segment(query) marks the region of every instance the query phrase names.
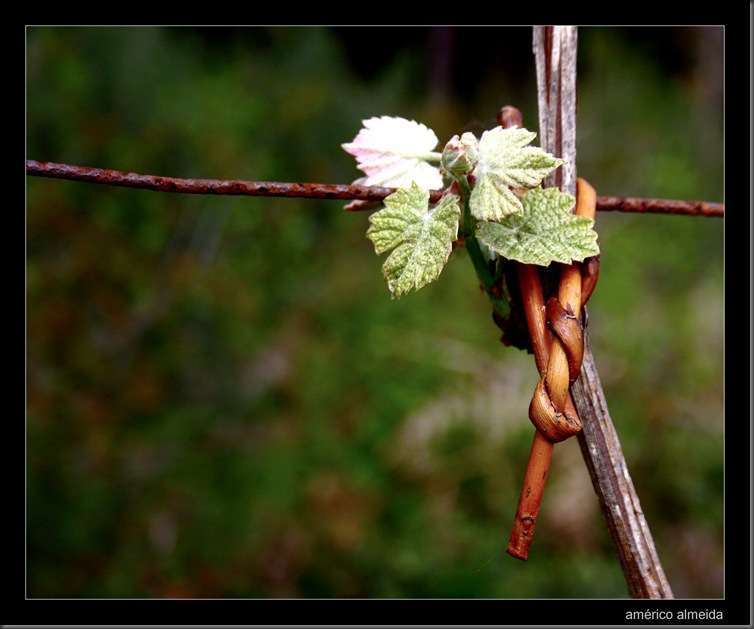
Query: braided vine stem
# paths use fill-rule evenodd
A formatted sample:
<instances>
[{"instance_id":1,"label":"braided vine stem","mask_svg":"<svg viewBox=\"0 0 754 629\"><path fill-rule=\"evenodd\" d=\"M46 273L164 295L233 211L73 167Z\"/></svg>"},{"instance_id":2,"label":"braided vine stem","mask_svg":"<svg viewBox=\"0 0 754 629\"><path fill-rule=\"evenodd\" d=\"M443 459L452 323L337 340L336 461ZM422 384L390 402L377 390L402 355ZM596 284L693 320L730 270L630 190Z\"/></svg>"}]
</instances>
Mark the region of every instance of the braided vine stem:
<instances>
[{"instance_id":1,"label":"braided vine stem","mask_svg":"<svg viewBox=\"0 0 754 629\"><path fill-rule=\"evenodd\" d=\"M577 434L581 429L581 422L569 392L570 383L576 378L580 370L583 353L583 337L579 321L582 305L582 267L579 262L568 265L562 265L557 299L552 298L546 302L538 269L535 265L518 264L517 268L522 297L536 363L540 376L529 410L530 419L537 429L535 434L507 551L510 555L523 560L528 559L529 548L532 541L554 444ZM594 218L596 199L594 188L582 179L577 179L577 201L575 214ZM550 327L558 330L557 335L551 332ZM585 267L594 270L594 264Z\"/></svg>"}]
</instances>

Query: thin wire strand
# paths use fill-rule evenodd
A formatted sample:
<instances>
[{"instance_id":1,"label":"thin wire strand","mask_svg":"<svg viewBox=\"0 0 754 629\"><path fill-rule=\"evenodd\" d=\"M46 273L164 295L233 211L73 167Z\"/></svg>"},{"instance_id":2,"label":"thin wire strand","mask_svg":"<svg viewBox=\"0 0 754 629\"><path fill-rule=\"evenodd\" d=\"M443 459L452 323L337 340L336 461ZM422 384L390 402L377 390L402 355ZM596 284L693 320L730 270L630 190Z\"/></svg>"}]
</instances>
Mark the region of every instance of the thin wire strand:
<instances>
[{"instance_id":1,"label":"thin wire strand","mask_svg":"<svg viewBox=\"0 0 754 629\"><path fill-rule=\"evenodd\" d=\"M280 197L352 200L378 202L395 192L395 188L371 186L315 183L290 183L236 180L188 179L140 174L122 171L31 160L26 160L26 171L27 175L82 182L174 193ZM673 214L695 216L724 217L724 204L710 202L603 196L597 198L597 210L637 213ZM430 194L430 202L435 203L442 197L444 190L432 190ZM354 211L372 209L369 205L354 204L350 209Z\"/></svg>"}]
</instances>

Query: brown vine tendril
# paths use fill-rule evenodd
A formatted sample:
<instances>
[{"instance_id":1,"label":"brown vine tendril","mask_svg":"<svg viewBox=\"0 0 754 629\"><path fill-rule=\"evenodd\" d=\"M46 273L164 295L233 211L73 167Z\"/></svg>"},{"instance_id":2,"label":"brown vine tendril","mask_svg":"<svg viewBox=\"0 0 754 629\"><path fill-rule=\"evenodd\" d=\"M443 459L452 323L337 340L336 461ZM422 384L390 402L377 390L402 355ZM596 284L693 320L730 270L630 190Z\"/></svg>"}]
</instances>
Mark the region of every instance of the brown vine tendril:
<instances>
[{"instance_id":1,"label":"brown vine tendril","mask_svg":"<svg viewBox=\"0 0 754 629\"><path fill-rule=\"evenodd\" d=\"M554 445L580 432L581 422L570 394L570 385L579 375L584 353L584 335L580 319L582 308L594 290L599 270L599 257L591 257L582 263L576 262L569 265L551 265L546 272L557 275L557 294L546 298L538 266L517 263L516 267L521 296L535 360L540 376L529 407L529 416L536 429L507 551L511 555L523 560L527 559L537 520ZM575 214L594 219L597 202L596 191L584 179L577 179ZM516 107L506 106L499 111L498 120L502 127L522 126L522 115Z\"/></svg>"},{"instance_id":2,"label":"brown vine tendril","mask_svg":"<svg viewBox=\"0 0 754 629\"><path fill-rule=\"evenodd\" d=\"M560 274L558 297L549 297L545 309L545 320L548 327L553 333L547 366L537 387L530 411L530 417L535 426L550 440L556 442L569 438L581 430L581 423L569 395L570 383L578 377L584 350L583 332L580 319L582 305L582 275L580 263L576 262L569 265L563 265ZM577 179L577 200L575 214L594 218L596 195L593 189L584 179Z\"/></svg>"},{"instance_id":3,"label":"brown vine tendril","mask_svg":"<svg viewBox=\"0 0 754 629\"><path fill-rule=\"evenodd\" d=\"M529 405L529 416L536 429L507 551L511 556L524 560L528 559L551 458L554 444L573 436L581 430L581 421L570 394L570 384L578 377L584 352L584 337L580 319L582 308L594 289L599 268L599 259L594 257L579 263L561 266L557 297L551 296L546 302L539 271L533 265L517 264L518 276L535 358L540 377ZM592 186L582 179L577 179L576 214L594 218L595 195Z\"/></svg>"},{"instance_id":4,"label":"brown vine tendril","mask_svg":"<svg viewBox=\"0 0 754 629\"><path fill-rule=\"evenodd\" d=\"M583 327L580 320L583 306L594 290L599 269L599 259L594 257L579 263L561 265L557 297L551 296L546 301L538 269L533 265L517 264L518 276L535 358L540 377L529 407L529 417L537 429L532 447L507 551L516 558L526 560L536 524L554 444L577 434L581 429L581 422L570 394L570 385L579 375L584 349ZM578 178L577 183L577 200L575 214L594 218L596 199L595 191L585 180Z\"/></svg>"}]
</instances>

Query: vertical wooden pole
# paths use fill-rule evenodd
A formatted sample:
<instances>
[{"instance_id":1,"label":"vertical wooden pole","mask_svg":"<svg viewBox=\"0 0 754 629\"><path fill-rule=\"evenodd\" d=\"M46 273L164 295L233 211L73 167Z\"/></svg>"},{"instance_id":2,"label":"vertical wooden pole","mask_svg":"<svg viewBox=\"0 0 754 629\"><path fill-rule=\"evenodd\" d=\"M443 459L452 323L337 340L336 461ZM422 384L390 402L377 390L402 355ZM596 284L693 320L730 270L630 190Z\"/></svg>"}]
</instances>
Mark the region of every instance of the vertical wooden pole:
<instances>
[{"instance_id":1,"label":"vertical wooden pole","mask_svg":"<svg viewBox=\"0 0 754 629\"><path fill-rule=\"evenodd\" d=\"M637 598L673 598L673 594L664 572L647 522L645 518L624 457L618 435L612 422L588 341L585 333L585 352L580 375L571 387L572 396L582 421L582 429L577 438L594 487L608 531L621 566L630 596Z\"/></svg>"},{"instance_id":2,"label":"vertical wooden pole","mask_svg":"<svg viewBox=\"0 0 754 629\"><path fill-rule=\"evenodd\" d=\"M533 46L537 72L537 80L540 146L554 155L566 159L567 163L554 171L543 182L544 187L558 187L561 191L576 196L576 121L577 101L576 72L577 44L577 28L572 26L548 27L534 27L534 39Z\"/></svg>"},{"instance_id":3,"label":"vertical wooden pole","mask_svg":"<svg viewBox=\"0 0 754 629\"><path fill-rule=\"evenodd\" d=\"M637 598L672 598L673 594L665 575L626 464L617 434L611 420L585 330L584 335L584 357L580 374L571 387L572 397L582 422L582 430L577 436L615 550L631 596ZM536 63L541 146L550 153L566 159L567 163L544 182L546 186L558 186L562 191L576 195L576 107L577 101L576 76L577 28L569 26L534 26L533 49Z\"/></svg>"}]
</instances>

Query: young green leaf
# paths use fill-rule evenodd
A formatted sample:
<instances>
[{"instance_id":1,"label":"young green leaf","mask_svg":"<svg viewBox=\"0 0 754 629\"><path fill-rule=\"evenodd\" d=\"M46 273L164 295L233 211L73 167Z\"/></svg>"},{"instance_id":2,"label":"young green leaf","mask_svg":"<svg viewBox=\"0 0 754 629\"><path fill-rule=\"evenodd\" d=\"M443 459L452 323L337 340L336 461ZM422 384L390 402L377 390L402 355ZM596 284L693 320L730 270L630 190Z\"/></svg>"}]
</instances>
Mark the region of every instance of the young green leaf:
<instances>
[{"instance_id":1,"label":"young green leaf","mask_svg":"<svg viewBox=\"0 0 754 629\"><path fill-rule=\"evenodd\" d=\"M385 208L371 215L367 237L373 242L377 255L393 249L383 265L382 270L393 298L398 298L413 289L418 290L439 276L452 251L452 242L457 236L461 212L457 195L445 195L434 209L429 209L429 191L412 182L411 188L401 188L384 200Z\"/></svg>"},{"instance_id":2,"label":"young green leaf","mask_svg":"<svg viewBox=\"0 0 754 629\"><path fill-rule=\"evenodd\" d=\"M573 261L581 261L600 252L597 242L597 234L592 228L595 222L591 218L575 216L569 212L575 201L573 196L561 192L556 188L538 188L527 191L521 198L524 210L524 216L514 215L499 222L479 222L476 233L480 241L502 257L524 263L546 266L554 261L569 264Z\"/></svg>"},{"instance_id":3,"label":"young green leaf","mask_svg":"<svg viewBox=\"0 0 754 629\"><path fill-rule=\"evenodd\" d=\"M524 211L520 199L509 188L529 189L538 186L545 177L564 162L538 147L526 146L536 137L536 133L517 127L507 128L498 127L484 132L479 142L477 165L473 173L476 179L470 198L470 211L477 219L498 221L512 215L521 215Z\"/></svg>"},{"instance_id":4,"label":"young green leaf","mask_svg":"<svg viewBox=\"0 0 754 629\"><path fill-rule=\"evenodd\" d=\"M383 116L362 120L363 127L352 142L342 144L342 148L357 159L358 166L367 176L357 182L368 186L409 187L414 180L427 189L442 189L443 179L439 169L427 162L432 161L439 162L440 154L433 151L439 142L435 133L424 125L398 117Z\"/></svg>"}]
</instances>

